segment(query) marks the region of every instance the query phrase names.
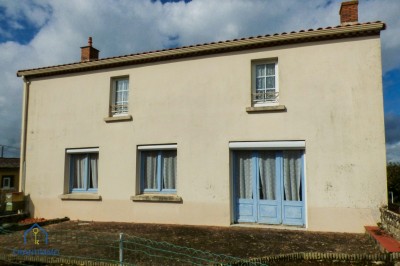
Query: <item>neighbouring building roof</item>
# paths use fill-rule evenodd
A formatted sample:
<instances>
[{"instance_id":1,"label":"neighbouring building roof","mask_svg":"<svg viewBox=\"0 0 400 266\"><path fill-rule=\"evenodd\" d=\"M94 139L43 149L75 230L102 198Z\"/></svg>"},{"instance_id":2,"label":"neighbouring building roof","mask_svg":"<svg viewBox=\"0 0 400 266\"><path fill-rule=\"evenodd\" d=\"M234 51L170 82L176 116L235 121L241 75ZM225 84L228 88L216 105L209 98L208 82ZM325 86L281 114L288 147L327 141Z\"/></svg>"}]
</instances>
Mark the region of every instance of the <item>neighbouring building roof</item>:
<instances>
[{"instance_id":1,"label":"neighbouring building roof","mask_svg":"<svg viewBox=\"0 0 400 266\"><path fill-rule=\"evenodd\" d=\"M20 158L0 158L0 168L19 168L20 166Z\"/></svg>"},{"instance_id":2,"label":"neighbouring building roof","mask_svg":"<svg viewBox=\"0 0 400 266\"><path fill-rule=\"evenodd\" d=\"M281 45L296 43L308 42L364 36L379 35L381 30L387 28L384 22L377 21L372 22L343 25L332 27L294 31L288 33L284 32L271 35L259 36L216 42L187 46L177 48L153 51L95 60L40 68L21 70L17 71L17 76L29 78L47 76L109 68L131 65L182 58L244 50Z\"/></svg>"}]
</instances>

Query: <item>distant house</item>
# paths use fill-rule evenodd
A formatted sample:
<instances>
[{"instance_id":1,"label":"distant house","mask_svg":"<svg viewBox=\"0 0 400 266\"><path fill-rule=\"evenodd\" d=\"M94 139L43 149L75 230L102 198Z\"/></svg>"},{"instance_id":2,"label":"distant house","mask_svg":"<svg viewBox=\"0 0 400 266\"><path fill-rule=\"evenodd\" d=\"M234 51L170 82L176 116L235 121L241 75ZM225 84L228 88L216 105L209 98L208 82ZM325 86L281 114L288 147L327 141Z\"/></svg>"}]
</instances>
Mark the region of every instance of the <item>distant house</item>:
<instances>
[{"instance_id":1,"label":"distant house","mask_svg":"<svg viewBox=\"0 0 400 266\"><path fill-rule=\"evenodd\" d=\"M1 191L6 192L18 191L19 187L19 179L20 159L18 158L4 158L0 157L0 174L1 182L0 187Z\"/></svg>"},{"instance_id":2,"label":"distant house","mask_svg":"<svg viewBox=\"0 0 400 266\"><path fill-rule=\"evenodd\" d=\"M228 226L232 224L261 224L302 227L308 230L347 232L362 232L364 225L376 223L379 219L379 206L387 204L385 147L381 68L380 32L386 28L383 22L358 23L358 1L343 2L340 11L341 25L337 26L246 38L102 59L98 59L99 51L92 46L92 39L81 51L81 62L19 71L17 75L24 78L24 96L22 134L23 191L30 196L30 211L32 215L49 218L68 216L73 219L91 220Z\"/></svg>"}]
</instances>

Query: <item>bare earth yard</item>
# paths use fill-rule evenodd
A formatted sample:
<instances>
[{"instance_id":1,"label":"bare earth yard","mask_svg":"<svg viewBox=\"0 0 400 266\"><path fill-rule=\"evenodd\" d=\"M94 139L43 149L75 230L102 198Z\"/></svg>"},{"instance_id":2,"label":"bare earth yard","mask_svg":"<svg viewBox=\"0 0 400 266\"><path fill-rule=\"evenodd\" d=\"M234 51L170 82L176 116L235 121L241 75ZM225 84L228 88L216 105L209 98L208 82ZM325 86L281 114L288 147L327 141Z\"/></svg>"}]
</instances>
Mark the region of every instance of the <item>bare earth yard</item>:
<instances>
[{"instance_id":1,"label":"bare earth yard","mask_svg":"<svg viewBox=\"0 0 400 266\"><path fill-rule=\"evenodd\" d=\"M86 222L70 221L65 223L50 225L45 228L51 230L72 230L114 233L117 237L120 232L130 235L137 236L157 241L165 241L176 245L185 246L206 251L244 258L299 252L329 252L355 254L374 254L379 252L375 244L364 234L333 233L311 232L292 230L287 230L241 227L220 227L198 226L165 225L153 224L124 223L106 222Z\"/></svg>"},{"instance_id":2,"label":"bare earth yard","mask_svg":"<svg viewBox=\"0 0 400 266\"><path fill-rule=\"evenodd\" d=\"M105 249L100 248L105 243L111 241L118 243L119 234L123 233L127 236L134 236L148 239L159 242L164 241L176 245L245 259L265 257L271 255L305 252L340 253L353 254L380 254L379 250L373 242L364 234L334 233L312 232L303 231L232 226L232 227L191 226L127 223L72 221L44 226L49 235L50 244L48 247L60 249L61 254L81 256L86 256L117 260L119 250L111 248ZM13 238L0 234L0 246L9 246L16 242L20 242L23 232L13 233ZM81 239L90 238L90 245L84 244ZM74 245L67 245L72 241L76 241ZM157 265L149 263L143 265ZM92 244L97 242L98 246ZM302 265L305 263L295 264Z\"/></svg>"}]
</instances>

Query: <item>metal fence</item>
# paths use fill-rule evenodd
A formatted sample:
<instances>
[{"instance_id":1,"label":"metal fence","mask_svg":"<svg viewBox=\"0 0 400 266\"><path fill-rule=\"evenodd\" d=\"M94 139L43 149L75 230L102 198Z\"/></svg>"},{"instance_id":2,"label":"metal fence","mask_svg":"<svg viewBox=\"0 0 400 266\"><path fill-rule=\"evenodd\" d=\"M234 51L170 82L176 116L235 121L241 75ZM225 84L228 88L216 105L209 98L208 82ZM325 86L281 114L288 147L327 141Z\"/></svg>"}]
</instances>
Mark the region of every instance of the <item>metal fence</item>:
<instances>
[{"instance_id":1,"label":"metal fence","mask_svg":"<svg viewBox=\"0 0 400 266\"><path fill-rule=\"evenodd\" d=\"M253 262L236 257L213 253L182 246L175 245L167 242L156 241L144 238L121 233L120 234L88 231L56 230L48 230L45 234L38 231L28 234L23 231L14 232L4 229L0 229L0 265L8 265L12 264L19 265L234 265L266 265L259 262Z\"/></svg>"}]
</instances>

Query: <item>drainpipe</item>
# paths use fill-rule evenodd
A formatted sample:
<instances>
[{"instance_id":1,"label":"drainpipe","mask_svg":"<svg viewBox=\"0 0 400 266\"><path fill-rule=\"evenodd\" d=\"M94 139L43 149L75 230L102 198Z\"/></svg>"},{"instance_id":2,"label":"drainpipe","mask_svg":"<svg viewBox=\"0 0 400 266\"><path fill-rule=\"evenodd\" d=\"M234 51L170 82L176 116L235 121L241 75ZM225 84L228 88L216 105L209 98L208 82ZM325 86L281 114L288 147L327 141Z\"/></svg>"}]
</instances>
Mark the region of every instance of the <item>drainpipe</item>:
<instances>
[{"instance_id":1,"label":"drainpipe","mask_svg":"<svg viewBox=\"0 0 400 266\"><path fill-rule=\"evenodd\" d=\"M29 92L29 88L31 83L24 75L23 77L24 84L23 91L22 119L21 132L21 141L20 162L20 170L19 174L20 178L19 187L19 191L26 193L25 192L26 170L26 151L27 129L28 114Z\"/></svg>"}]
</instances>

